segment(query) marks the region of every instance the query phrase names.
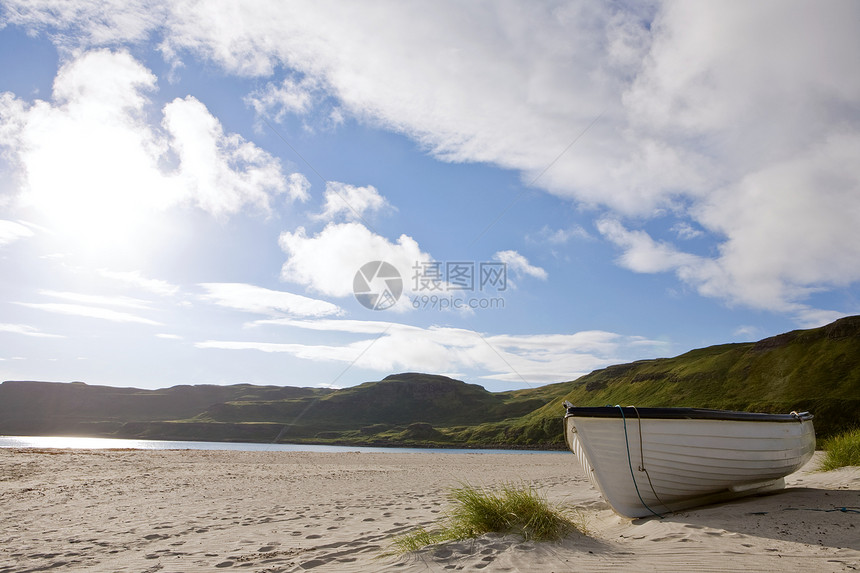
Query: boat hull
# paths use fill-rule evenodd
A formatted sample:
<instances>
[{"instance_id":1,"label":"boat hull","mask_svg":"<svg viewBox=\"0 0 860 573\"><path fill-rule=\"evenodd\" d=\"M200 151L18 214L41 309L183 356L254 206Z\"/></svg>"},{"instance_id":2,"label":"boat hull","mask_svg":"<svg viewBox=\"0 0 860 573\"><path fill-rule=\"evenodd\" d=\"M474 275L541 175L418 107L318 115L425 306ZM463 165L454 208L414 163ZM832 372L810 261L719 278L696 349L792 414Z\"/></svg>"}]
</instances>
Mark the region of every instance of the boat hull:
<instances>
[{"instance_id":1,"label":"boat hull","mask_svg":"<svg viewBox=\"0 0 860 573\"><path fill-rule=\"evenodd\" d=\"M814 454L815 438L811 415L774 415L727 412L721 417L721 411L685 409L611 408L571 408L565 418L565 436L569 447L575 454L594 485L617 513L632 518L666 513L784 487L784 477L802 467ZM694 416L704 412L703 418Z\"/></svg>"}]
</instances>

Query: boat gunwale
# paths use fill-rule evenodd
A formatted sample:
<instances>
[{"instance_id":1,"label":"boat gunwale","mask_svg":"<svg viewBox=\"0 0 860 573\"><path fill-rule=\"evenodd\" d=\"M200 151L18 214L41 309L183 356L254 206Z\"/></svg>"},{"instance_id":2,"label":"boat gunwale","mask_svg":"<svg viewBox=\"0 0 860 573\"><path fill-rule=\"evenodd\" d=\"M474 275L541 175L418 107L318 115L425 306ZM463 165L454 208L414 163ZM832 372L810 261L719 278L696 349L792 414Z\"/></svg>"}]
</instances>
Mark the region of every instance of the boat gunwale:
<instances>
[{"instance_id":1,"label":"boat gunwale","mask_svg":"<svg viewBox=\"0 0 860 573\"><path fill-rule=\"evenodd\" d=\"M812 420L814 416L808 412L795 412L788 414L776 414L680 407L640 407L628 406L622 407L630 413L624 412L617 406L585 407L569 406L564 417L603 418L626 418L684 420L708 420L729 421L795 423Z\"/></svg>"}]
</instances>

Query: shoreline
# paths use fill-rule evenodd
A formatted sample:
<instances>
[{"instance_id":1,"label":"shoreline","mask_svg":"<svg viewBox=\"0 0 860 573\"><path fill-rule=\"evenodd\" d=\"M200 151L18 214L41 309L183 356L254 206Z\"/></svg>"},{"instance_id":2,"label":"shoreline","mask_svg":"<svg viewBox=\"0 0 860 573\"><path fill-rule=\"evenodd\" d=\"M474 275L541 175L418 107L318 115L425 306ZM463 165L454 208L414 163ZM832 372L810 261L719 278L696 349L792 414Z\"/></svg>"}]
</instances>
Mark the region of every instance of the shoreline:
<instances>
[{"instance_id":1,"label":"shoreline","mask_svg":"<svg viewBox=\"0 0 860 573\"><path fill-rule=\"evenodd\" d=\"M787 478L788 488L779 492L681 512L662 519L629 520L615 515L591 486L571 453L507 454L262 452L221 450L0 450L0 518L6 526L0 533L0 573L53 569L82 571L175 572L232 569L276 573L307 571L446 571L452 569L492 571L608 571L630 566L639 570L752 571L842 571L860 568L860 514L838 509L860 507L860 467L812 473L814 461ZM535 486L552 504L578 507L587 521L589 536L574 534L557 543L527 543L515 536L486 535L477 539L431 547L403 556L387 556L395 536L419 526L430 527L445 514L448 490L463 483L491 487L510 482Z\"/></svg>"},{"instance_id":2,"label":"shoreline","mask_svg":"<svg viewBox=\"0 0 860 573\"><path fill-rule=\"evenodd\" d=\"M165 450L173 449L206 451L218 449L237 451L327 451L302 448L324 448L343 449L356 448L380 452L423 451L443 453L448 452L504 453L509 452L536 453L561 453L568 452L567 448L562 449L546 448L542 449L515 445L492 445L478 446L474 445L416 444L408 442L386 444L371 442L333 441L328 442L312 441L282 442L271 443L265 442L237 441L180 440L123 438L70 435L0 435L0 448L25 449L29 448L44 449L56 448L67 449L120 449ZM178 447L131 447L129 443L160 443L174 445ZM189 444L196 444L202 446L235 446L222 448L210 447L185 447ZM116 441L116 447L111 446L110 441ZM279 447L284 449L265 449Z\"/></svg>"}]
</instances>

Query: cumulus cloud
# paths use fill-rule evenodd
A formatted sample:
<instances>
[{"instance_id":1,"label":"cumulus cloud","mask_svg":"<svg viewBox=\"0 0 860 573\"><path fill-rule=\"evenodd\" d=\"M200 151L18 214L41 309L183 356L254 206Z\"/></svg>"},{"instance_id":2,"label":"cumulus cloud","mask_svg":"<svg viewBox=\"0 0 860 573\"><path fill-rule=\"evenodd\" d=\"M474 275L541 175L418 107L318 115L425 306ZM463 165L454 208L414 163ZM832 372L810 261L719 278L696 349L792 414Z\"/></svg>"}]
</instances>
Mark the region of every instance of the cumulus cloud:
<instances>
[{"instance_id":1,"label":"cumulus cloud","mask_svg":"<svg viewBox=\"0 0 860 573\"><path fill-rule=\"evenodd\" d=\"M618 259L621 265L633 271L643 273L655 273L701 265L705 262L699 257L678 251L674 246L668 243L655 241L645 231L631 231L627 229L618 220L610 219L602 219L597 224L598 231L605 237L624 250L623 255Z\"/></svg>"},{"instance_id":2,"label":"cumulus cloud","mask_svg":"<svg viewBox=\"0 0 860 573\"><path fill-rule=\"evenodd\" d=\"M82 34L87 48L160 34L164 56L174 63L183 57L201 57L234 74L271 79L248 100L263 114L306 113L309 85L337 101L337 111L409 136L439 159L460 162L485 162L522 172L523 179L558 195L597 208L622 229L603 224L605 237L622 248L621 264L646 272L675 272L704 295L771 310L792 309L814 291L857 283L856 218L852 219L858 190L856 153L860 124L856 111L860 93L855 54L860 53L860 4L837 0L821 5L800 0L723 3L654 2L643 5L592 1L524 4L516 2L348 4L208 1L186 0L142 9L140 2L116 7L108 16L96 16L96 3L8 2L7 20L35 31ZM702 229L716 256L693 258L668 242L655 241L628 228L659 214L676 233L683 239ZM287 79L277 77L285 67Z\"/></svg>"},{"instance_id":3,"label":"cumulus cloud","mask_svg":"<svg viewBox=\"0 0 860 573\"><path fill-rule=\"evenodd\" d=\"M201 102L192 96L188 96L183 99L178 98L164 107L164 126L171 136L171 146L180 160L176 176L181 180L183 190L195 204L216 216L221 216L236 213L245 205L254 205L268 212L270 195L286 191L286 184L277 159L237 134L225 134L220 123Z\"/></svg>"},{"instance_id":4,"label":"cumulus cloud","mask_svg":"<svg viewBox=\"0 0 860 573\"><path fill-rule=\"evenodd\" d=\"M500 251L494 254L493 258L505 264L508 271L515 275L522 276L530 276L542 280L546 280L548 276L547 272L542 268L531 265L528 261L526 257L513 250L508 250L504 251Z\"/></svg>"},{"instance_id":5,"label":"cumulus cloud","mask_svg":"<svg viewBox=\"0 0 860 573\"><path fill-rule=\"evenodd\" d=\"M747 216L722 222L717 205L748 205L747 183L789 161L811 168L827 165L820 173L801 173L792 193L801 202L812 202L819 196L821 175L858 196L856 161L842 164L839 148L821 143L839 133L849 141L859 134L855 106L860 97L860 78L853 72L860 43L854 24L859 17L857 4L836 2L824 9L802 2L694 6L676 1L641 8L584 3L532 5L527 11L512 3L422 6L419 18L410 4L344 8L334 16L322 5L282 12L232 6L233 17L208 17L185 23L171 41L239 73L268 75L282 62L319 81L350 113L409 135L442 160L488 162L521 171L527 182L540 175L539 184L555 194L612 210L619 221L629 216L648 217L662 209L673 210L710 232L709 240L719 242L719 258L694 260L670 244L638 239L636 252L625 251L621 261L629 267L657 272L678 271L704 295L773 310L790 308L814 289L856 282L856 257L849 245L857 225L820 211L784 208L780 194L760 198L767 207L785 216L764 221ZM765 227L782 237L825 220L833 233L844 237L835 250L825 241L810 240L803 247L805 267L792 260L796 241L766 241L768 252L748 239ZM545 173L544 169L599 115L601 120ZM243 31L232 25L237 20L247 22Z\"/></svg>"},{"instance_id":6,"label":"cumulus cloud","mask_svg":"<svg viewBox=\"0 0 860 573\"><path fill-rule=\"evenodd\" d=\"M784 271L776 265L769 267L751 256L736 256L730 251L725 251L721 257L710 258L681 251L669 243L655 240L645 231L629 230L616 220L603 219L597 225L602 235L620 248L622 253L617 262L622 266L637 273L651 273L672 272L683 282L693 288L701 295L723 300L731 304L740 304L753 308L791 314L801 326L808 327L820 326L847 314L842 312L812 308L803 302L816 288L811 284L785 276Z\"/></svg>"},{"instance_id":7,"label":"cumulus cloud","mask_svg":"<svg viewBox=\"0 0 860 573\"><path fill-rule=\"evenodd\" d=\"M689 223L684 222L680 222L672 226L670 230L676 234L681 239L692 239L704 236L704 232L691 226Z\"/></svg>"},{"instance_id":8,"label":"cumulus cloud","mask_svg":"<svg viewBox=\"0 0 860 573\"><path fill-rule=\"evenodd\" d=\"M145 40L159 26L163 23L168 11L168 5L142 0L87 0L72 2L57 2L49 0L3 0L3 18L6 23L22 25L36 31L50 29L56 42L68 49L96 46L112 45L122 42Z\"/></svg>"},{"instance_id":9,"label":"cumulus cloud","mask_svg":"<svg viewBox=\"0 0 860 573\"><path fill-rule=\"evenodd\" d=\"M734 185L717 191L699 207L699 219L712 230L728 237L721 247L720 262L742 286L749 288L757 283L782 285L786 297L801 297L819 287L844 286L860 279L860 229L856 223L860 218L860 173L856 160L860 153L860 133L834 135L794 156L749 174ZM765 298L774 298L767 293L761 293Z\"/></svg>"},{"instance_id":10,"label":"cumulus cloud","mask_svg":"<svg viewBox=\"0 0 860 573\"><path fill-rule=\"evenodd\" d=\"M384 261L394 266L407 284L416 264L429 263L432 259L429 254L422 252L417 242L410 236L403 234L394 242L372 232L359 222L331 223L315 235L309 236L303 226L292 232L281 233L279 244L288 257L282 268L281 278L286 281L300 284L324 295L343 297L352 295L355 274L364 264L373 261Z\"/></svg>"},{"instance_id":11,"label":"cumulus cloud","mask_svg":"<svg viewBox=\"0 0 860 573\"><path fill-rule=\"evenodd\" d=\"M271 117L276 121L280 122L289 113L302 115L308 112L313 104L312 93L316 88L315 81L307 79L300 81L287 77L279 84L268 82L264 88L257 90L246 96L245 100L255 111L258 115Z\"/></svg>"},{"instance_id":12,"label":"cumulus cloud","mask_svg":"<svg viewBox=\"0 0 860 573\"><path fill-rule=\"evenodd\" d=\"M193 204L216 216L228 216L249 205L268 212L270 196L287 191L278 160L236 134L225 133L218 120L195 97L178 98L164 107L162 126L151 124L147 112L151 103L148 94L156 89L156 77L126 51L96 50L79 54L62 65L54 81L53 100L24 103L5 93L0 106L1 143L21 171L24 182L23 202L36 208L57 229L66 229L82 235L120 233L166 208L181 204ZM173 170L162 166L173 163Z\"/></svg>"},{"instance_id":13,"label":"cumulus cloud","mask_svg":"<svg viewBox=\"0 0 860 573\"><path fill-rule=\"evenodd\" d=\"M323 210L317 217L327 221L331 221L341 218L353 221L363 219L365 215L370 213L393 208L374 186L360 187L338 182L327 182L324 196L325 202Z\"/></svg>"},{"instance_id":14,"label":"cumulus cloud","mask_svg":"<svg viewBox=\"0 0 860 573\"><path fill-rule=\"evenodd\" d=\"M489 336L472 330L437 326L424 328L392 322L323 319L319 320L302 320L282 319L259 322L295 328L354 334L369 334L373 336L342 344L320 345L258 341L209 340L197 343L196 347L235 350L254 350L273 353L285 353L311 361L343 362L357 367L383 372L410 370L451 374L474 369L490 372L485 378L520 383L542 383L574 379L598 368L644 356L663 345L657 341L602 331L586 331L565 335L511 335Z\"/></svg>"},{"instance_id":15,"label":"cumulus cloud","mask_svg":"<svg viewBox=\"0 0 860 573\"><path fill-rule=\"evenodd\" d=\"M295 201L305 202L310 199L310 194L309 192L311 185L307 178L299 172L290 174L287 178L287 191L291 199Z\"/></svg>"},{"instance_id":16,"label":"cumulus cloud","mask_svg":"<svg viewBox=\"0 0 860 573\"><path fill-rule=\"evenodd\" d=\"M270 315L281 315L285 314L306 317L317 317L342 314L342 310L338 306L323 300L315 299L283 291L277 291L253 285L242 283L203 283L199 285L207 291L201 298L220 306L251 313Z\"/></svg>"}]
</instances>

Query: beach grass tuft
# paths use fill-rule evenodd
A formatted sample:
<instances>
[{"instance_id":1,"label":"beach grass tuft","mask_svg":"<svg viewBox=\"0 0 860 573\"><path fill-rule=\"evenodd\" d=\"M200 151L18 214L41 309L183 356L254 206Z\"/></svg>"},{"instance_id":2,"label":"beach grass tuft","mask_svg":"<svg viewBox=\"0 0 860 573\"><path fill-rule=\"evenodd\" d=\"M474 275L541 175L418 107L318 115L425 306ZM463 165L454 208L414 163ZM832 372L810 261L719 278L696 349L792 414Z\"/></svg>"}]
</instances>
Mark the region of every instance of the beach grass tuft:
<instances>
[{"instance_id":1,"label":"beach grass tuft","mask_svg":"<svg viewBox=\"0 0 860 573\"><path fill-rule=\"evenodd\" d=\"M443 542L477 537L486 533L518 533L524 540L549 541L560 539L572 531L585 532L585 525L581 513L565 508L553 508L542 494L532 487L506 484L495 490L465 485L452 489L450 496L453 508L448 512L446 522L436 529L429 531L422 527L400 536L393 543L403 553L414 551L427 546Z\"/></svg>"},{"instance_id":2,"label":"beach grass tuft","mask_svg":"<svg viewBox=\"0 0 860 573\"><path fill-rule=\"evenodd\" d=\"M860 466L860 428L856 428L825 440L822 447L825 451L825 456L819 468L822 471L828 471L847 466Z\"/></svg>"}]
</instances>

